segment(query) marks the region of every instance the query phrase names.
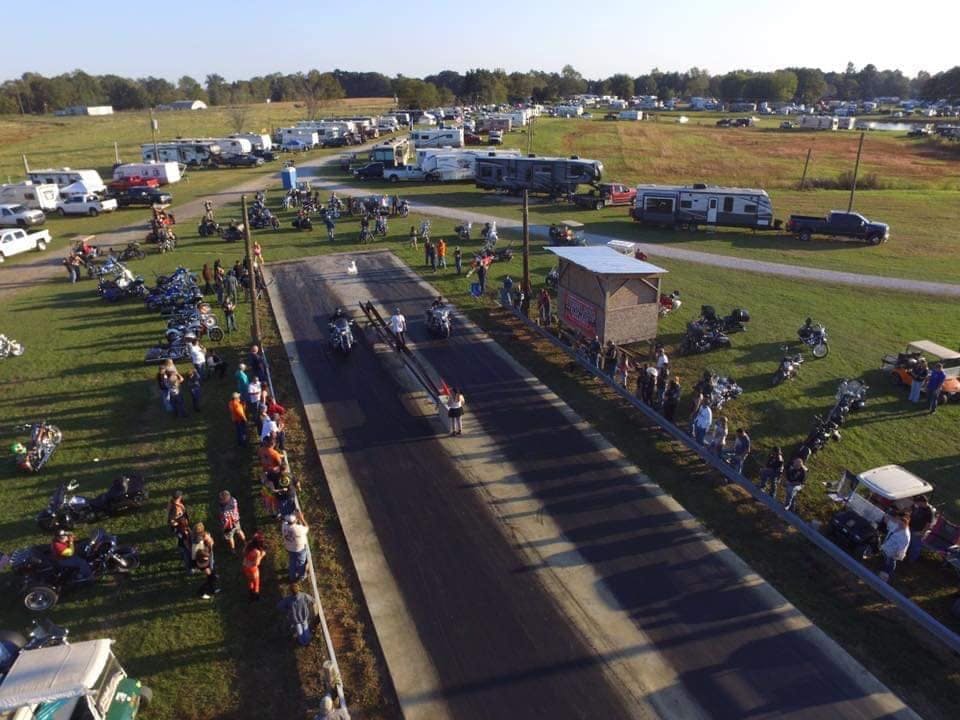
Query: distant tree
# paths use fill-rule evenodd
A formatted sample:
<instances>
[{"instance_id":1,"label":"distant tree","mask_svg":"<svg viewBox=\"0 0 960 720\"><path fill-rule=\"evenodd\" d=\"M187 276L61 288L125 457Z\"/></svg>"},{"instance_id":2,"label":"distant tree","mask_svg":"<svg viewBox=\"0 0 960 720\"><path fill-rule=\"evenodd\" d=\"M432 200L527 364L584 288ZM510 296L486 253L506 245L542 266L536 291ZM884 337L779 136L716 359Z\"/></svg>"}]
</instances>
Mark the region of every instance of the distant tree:
<instances>
[{"instance_id":1,"label":"distant tree","mask_svg":"<svg viewBox=\"0 0 960 720\"><path fill-rule=\"evenodd\" d=\"M444 70L434 75L428 75L422 79L426 82L431 83L436 86L441 94L443 89L449 90L453 96L458 97L462 96L465 77L461 73L450 70Z\"/></svg>"},{"instance_id":2,"label":"distant tree","mask_svg":"<svg viewBox=\"0 0 960 720\"><path fill-rule=\"evenodd\" d=\"M148 96L140 84L129 79L113 75L108 75L100 77L100 84L109 102L117 111L148 108L150 104Z\"/></svg>"},{"instance_id":3,"label":"distant tree","mask_svg":"<svg viewBox=\"0 0 960 720\"><path fill-rule=\"evenodd\" d=\"M207 95L200 83L191 76L185 75L180 77L177 83L177 92L180 99L196 100L197 99L206 101Z\"/></svg>"},{"instance_id":4,"label":"distant tree","mask_svg":"<svg viewBox=\"0 0 960 720\"><path fill-rule=\"evenodd\" d=\"M610 94L615 95L622 99L628 99L634 95L635 80L630 75L619 73L611 76L607 81Z\"/></svg>"},{"instance_id":5,"label":"distant tree","mask_svg":"<svg viewBox=\"0 0 960 720\"><path fill-rule=\"evenodd\" d=\"M170 103L177 99L177 92L175 87L168 81L162 78L156 78L151 76L138 81L147 97L149 105L153 106Z\"/></svg>"},{"instance_id":6,"label":"distant tree","mask_svg":"<svg viewBox=\"0 0 960 720\"><path fill-rule=\"evenodd\" d=\"M659 91L657 80L653 74L640 75L635 82L635 94L640 95L657 95Z\"/></svg>"},{"instance_id":7,"label":"distant tree","mask_svg":"<svg viewBox=\"0 0 960 720\"><path fill-rule=\"evenodd\" d=\"M567 63L560 72L559 85L557 89L560 96L565 97L584 93L586 91L587 83L579 72L571 65Z\"/></svg>"},{"instance_id":8,"label":"distant tree","mask_svg":"<svg viewBox=\"0 0 960 720\"><path fill-rule=\"evenodd\" d=\"M909 81L908 94L911 97L925 97L925 89L931 78L930 72L925 71L919 71L915 77Z\"/></svg>"},{"instance_id":9,"label":"distant tree","mask_svg":"<svg viewBox=\"0 0 960 720\"><path fill-rule=\"evenodd\" d=\"M244 131L247 126L247 122L249 115L249 106L243 105L234 105L227 108L227 116L230 128L236 133Z\"/></svg>"},{"instance_id":10,"label":"distant tree","mask_svg":"<svg viewBox=\"0 0 960 720\"><path fill-rule=\"evenodd\" d=\"M687 71L683 88L683 93L689 97L701 96L706 95L709 89L710 77L708 70L693 67Z\"/></svg>"},{"instance_id":11,"label":"distant tree","mask_svg":"<svg viewBox=\"0 0 960 720\"><path fill-rule=\"evenodd\" d=\"M225 103L225 79L220 75L215 73L207 75L205 82L209 105L219 105Z\"/></svg>"},{"instance_id":12,"label":"distant tree","mask_svg":"<svg viewBox=\"0 0 960 720\"><path fill-rule=\"evenodd\" d=\"M798 102L809 105L820 101L825 95L828 88L827 83L822 72L818 69L814 68L794 68L793 71L797 78L797 87L794 98Z\"/></svg>"},{"instance_id":13,"label":"distant tree","mask_svg":"<svg viewBox=\"0 0 960 720\"><path fill-rule=\"evenodd\" d=\"M331 100L338 99L344 97L344 90L331 72L321 73L314 69L302 77L299 90L305 106L307 119L312 120L318 119L324 106Z\"/></svg>"},{"instance_id":14,"label":"distant tree","mask_svg":"<svg viewBox=\"0 0 960 720\"><path fill-rule=\"evenodd\" d=\"M416 78L407 78L400 76L394 83L394 88L400 107L423 108L435 107L439 102L439 94L435 85Z\"/></svg>"}]
</instances>

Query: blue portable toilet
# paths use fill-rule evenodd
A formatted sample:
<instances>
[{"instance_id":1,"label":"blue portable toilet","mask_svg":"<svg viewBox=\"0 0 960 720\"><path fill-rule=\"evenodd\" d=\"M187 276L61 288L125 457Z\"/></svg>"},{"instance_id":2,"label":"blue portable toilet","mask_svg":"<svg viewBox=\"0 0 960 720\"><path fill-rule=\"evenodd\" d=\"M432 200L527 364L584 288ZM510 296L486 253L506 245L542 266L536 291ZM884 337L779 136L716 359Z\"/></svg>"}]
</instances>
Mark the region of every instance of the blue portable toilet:
<instances>
[{"instance_id":1,"label":"blue portable toilet","mask_svg":"<svg viewBox=\"0 0 960 720\"><path fill-rule=\"evenodd\" d=\"M281 170L281 176L282 186L284 190L290 190L296 188L297 184L297 171L296 167L286 167Z\"/></svg>"}]
</instances>

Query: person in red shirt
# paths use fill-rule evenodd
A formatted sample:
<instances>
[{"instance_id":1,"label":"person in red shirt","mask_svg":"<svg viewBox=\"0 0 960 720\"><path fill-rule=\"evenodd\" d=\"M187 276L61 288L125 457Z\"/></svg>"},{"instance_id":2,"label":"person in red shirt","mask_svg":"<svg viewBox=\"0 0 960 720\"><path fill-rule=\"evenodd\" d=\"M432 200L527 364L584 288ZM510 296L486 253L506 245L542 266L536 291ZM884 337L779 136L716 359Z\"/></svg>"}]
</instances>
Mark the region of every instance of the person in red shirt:
<instances>
[{"instance_id":1,"label":"person in red shirt","mask_svg":"<svg viewBox=\"0 0 960 720\"><path fill-rule=\"evenodd\" d=\"M260 565L266 554L264 547L262 532L256 532L244 549L242 565L242 570L247 582L249 597L252 602L260 599Z\"/></svg>"},{"instance_id":2,"label":"person in red shirt","mask_svg":"<svg viewBox=\"0 0 960 720\"><path fill-rule=\"evenodd\" d=\"M93 575L92 570L88 562L76 553L75 538L73 534L65 530L60 530L54 537L51 544L52 553L58 564L63 568L68 568L74 570L77 582L91 579Z\"/></svg>"}]
</instances>

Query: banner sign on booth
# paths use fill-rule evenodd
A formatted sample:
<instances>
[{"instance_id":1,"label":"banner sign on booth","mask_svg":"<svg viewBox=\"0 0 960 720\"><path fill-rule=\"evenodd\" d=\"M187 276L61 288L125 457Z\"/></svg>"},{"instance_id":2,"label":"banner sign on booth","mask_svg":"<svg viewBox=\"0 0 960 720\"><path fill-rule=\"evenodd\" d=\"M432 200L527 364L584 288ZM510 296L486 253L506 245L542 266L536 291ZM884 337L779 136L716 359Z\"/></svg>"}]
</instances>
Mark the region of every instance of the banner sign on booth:
<instances>
[{"instance_id":1,"label":"banner sign on booth","mask_svg":"<svg viewBox=\"0 0 960 720\"><path fill-rule=\"evenodd\" d=\"M597 335L597 306L583 299L567 290L564 294L563 323L576 328L590 337Z\"/></svg>"}]
</instances>

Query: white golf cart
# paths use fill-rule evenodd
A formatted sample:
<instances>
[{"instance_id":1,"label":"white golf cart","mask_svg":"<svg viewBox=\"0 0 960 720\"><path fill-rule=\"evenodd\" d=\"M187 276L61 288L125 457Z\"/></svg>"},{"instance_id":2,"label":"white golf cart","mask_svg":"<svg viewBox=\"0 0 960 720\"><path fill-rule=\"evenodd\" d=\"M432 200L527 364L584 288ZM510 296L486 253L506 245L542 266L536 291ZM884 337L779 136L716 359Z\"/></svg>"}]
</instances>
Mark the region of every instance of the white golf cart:
<instances>
[{"instance_id":1,"label":"white golf cart","mask_svg":"<svg viewBox=\"0 0 960 720\"><path fill-rule=\"evenodd\" d=\"M929 494L934 489L930 484L898 465L886 465L857 474L845 471L841 480L835 485L827 487L827 496L844 506L831 519L829 525L830 535L837 544L848 548L857 559L865 559L878 553L886 529L885 525L887 514L895 510L910 510L916 497Z\"/></svg>"},{"instance_id":2,"label":"white golf cart","mask_svg":"<svg viewBox=\"0 0 960 720\"><path fill-rule=\"evenodd\" d=\"M128 677L111 650L112 640L102 639L22 651L0 683L0 720L133 720L141 708L146 708L152 697L151 691L137 680Z\"/></svg>"}]
</instances>

